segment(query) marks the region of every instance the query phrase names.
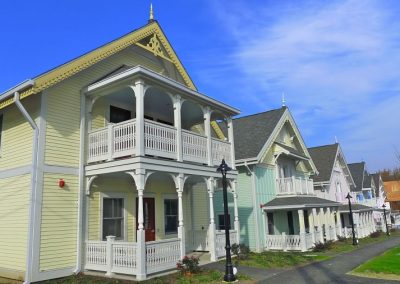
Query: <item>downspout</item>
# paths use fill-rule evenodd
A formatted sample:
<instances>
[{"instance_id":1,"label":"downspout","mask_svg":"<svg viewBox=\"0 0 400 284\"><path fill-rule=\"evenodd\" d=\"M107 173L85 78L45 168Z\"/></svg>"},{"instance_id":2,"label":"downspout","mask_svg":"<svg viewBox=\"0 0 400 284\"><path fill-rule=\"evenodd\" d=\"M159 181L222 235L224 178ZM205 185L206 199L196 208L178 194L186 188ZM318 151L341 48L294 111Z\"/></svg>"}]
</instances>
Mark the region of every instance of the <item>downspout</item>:
<instances>
[{"instance_id":1,"label":"downspout","mask_svg":"<svg viewBox=\"0 0 400 284\"><path fill-rule=\"evenodd\" d=\"M27 252L26 266L25 279L24 284L27 284L31 282L32 275L33 261L34 233L36 228L33 223L36 218L36 210L37 202L36 198L37 194L37 175L38 153L38 144L39 130L36 124L32 118L26 110L20 101L20 96L17 90L14 94L14 100L15 104L34 131L33 136L32 161L31 180L31 188L29 206L29 213L30 219L28 223L28 229Z\"/></svg>"},{"instance_id":2,"label":"downspout","mask_svg":"<svg viewBox=\"0 0 400 284\"><path fill-rule=\"evenodd\" d=\"M258 210L258 206L256 203L257 198L256 195L256 183L254 171L251 170L248 165L246 161L245 161L244 165L249 172L251 176L252 192L252 196L253 206L255 214L255 224L256 222L255 231L256 250L257 252L261 251L259 231L259 221Z\"/></svg>"}]
</instances>

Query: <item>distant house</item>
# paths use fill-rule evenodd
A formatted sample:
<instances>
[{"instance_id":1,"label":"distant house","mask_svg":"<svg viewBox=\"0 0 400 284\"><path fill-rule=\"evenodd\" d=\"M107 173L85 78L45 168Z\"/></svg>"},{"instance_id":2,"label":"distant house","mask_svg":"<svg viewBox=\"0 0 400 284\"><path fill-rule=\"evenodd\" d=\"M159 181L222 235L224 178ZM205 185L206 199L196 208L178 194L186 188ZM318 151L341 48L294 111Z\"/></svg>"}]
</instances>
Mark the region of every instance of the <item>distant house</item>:
<instances>
[{"instance_id":1,"label":"distant house","mask_svg":"<svg viewBox=\"0 0 400 284\"><path fill-rule=\"evenodd\" d=\"M336 234L343 236L349 236L351 225L349 215L348 199L345 198L350 192L351 198L354 221L358 237L363 237L368 236L371 232L375 231L375 227L373 217L372 208L358 203L355 199L356 194L351 192L351 188L355 188L355 182L348 166L344 155L339 143L309 148L309 152L315 164L318 171L318 175L313 175L315 193L319 197L342 203L335 217L340 220L341 228Z\"/></svg>"},{"instance_id":2,"label":"distant house","mask_svg":"<svg viewBox=\"0 0 400 284\"><path fill-rule=\"evenodd\" d=\"M400 228L400 180L396 180L394 181L385 181L384 183L384 187L386 194L386 202L390 204L391 216L392 225L398 227L396 228Z\"/></svg>"},{"instance_id":3,"label":"distant house","mask_svg":"<svg viewBox=\"0 0 400 284\"><path fill-rule=\"evenodd\" d=\"M284 107L278 109L234 119L233 124L234 130L236 163L239 174L236 187L240 224L240 241L255 251L274 249L279 250L300 250L304 251L311 248L315 242L322 242L326 239L336 239L336 229L339 225L334 218L340 204L334 201L317 197L314 190L313 181L310 176L315 175L317 171L297 126L288 108ZM214 206L218 213L222 215L221 206Z\"/></svg>"}]
</instances>

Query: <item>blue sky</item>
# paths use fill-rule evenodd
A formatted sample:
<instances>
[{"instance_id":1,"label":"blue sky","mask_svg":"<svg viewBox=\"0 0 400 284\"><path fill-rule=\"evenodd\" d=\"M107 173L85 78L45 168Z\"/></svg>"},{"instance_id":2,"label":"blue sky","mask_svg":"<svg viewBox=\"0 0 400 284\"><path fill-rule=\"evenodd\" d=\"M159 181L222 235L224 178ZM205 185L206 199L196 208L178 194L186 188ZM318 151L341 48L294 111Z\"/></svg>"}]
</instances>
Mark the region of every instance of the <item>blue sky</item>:
<instances>
[{"instance_id":1,"label":"blue sky","mask_svg":"<svg viewBox=\"0 0 400 284\"><path fill-rule=\"evenodd\" d=\"M348 162L366 161L369 171L400 166L395 157L395 149L400 149L400 26L400 3L396 1L275 1L215 0L171 1L153 0L155 15L178 55L200 91L241 109L243 116L280 107L283 92L308 147L334 143L336 136L341 145ZM97 47L145 24L148 18L149 1L137 1L73 0L43 1L4 1L0 7L1 42L0 47L0 92Z\"/></svg>"}]
</instances>

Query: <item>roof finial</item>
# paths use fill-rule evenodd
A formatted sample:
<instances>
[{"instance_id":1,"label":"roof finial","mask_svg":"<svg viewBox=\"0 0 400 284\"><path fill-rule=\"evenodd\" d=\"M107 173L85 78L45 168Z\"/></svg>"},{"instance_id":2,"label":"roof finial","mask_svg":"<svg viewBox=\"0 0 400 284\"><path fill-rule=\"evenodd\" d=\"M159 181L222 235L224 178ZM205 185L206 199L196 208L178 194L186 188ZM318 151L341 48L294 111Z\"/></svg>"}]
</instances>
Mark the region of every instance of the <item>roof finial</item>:
<instances>
[{"instance_id":1,"label":"roof finial","mask_svg":"<svg viewBox=\"0 0 400 284\"><path fill-rule=\"evenodd\" d=\"M154 15L152 3L150 5L150 11L149 22L155 21L154 20Z\"/></svg>"},{"instance_id":2,"label":"roof finial","mask_svg":"<svg viewBox=\"0 0 400 284\"><path fill-rule=\"evenodd\" d=\"M285 98L284 91L282 94L282 107L285 107L286 106L285 102L286 104Z\"/></svg>"}]
</instances>

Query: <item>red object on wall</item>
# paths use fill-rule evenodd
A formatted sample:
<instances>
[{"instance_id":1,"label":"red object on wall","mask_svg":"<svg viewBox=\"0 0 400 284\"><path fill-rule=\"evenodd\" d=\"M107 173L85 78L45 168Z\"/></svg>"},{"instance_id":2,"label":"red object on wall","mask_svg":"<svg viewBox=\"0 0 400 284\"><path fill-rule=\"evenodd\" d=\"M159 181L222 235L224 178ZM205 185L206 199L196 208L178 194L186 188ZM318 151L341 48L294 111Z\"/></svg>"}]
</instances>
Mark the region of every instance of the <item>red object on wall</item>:
<instances>
[{"instance_id":1,"label":"red object on wall","mask_svg":"<svg viewBox=\"0 0 400 284\"><path fill-rule=\"evenodd\" d=\"M63 188L65 185L65 181L63 179L59 179L58 184L60 188Z\"/></svg>"}]
</instances>

